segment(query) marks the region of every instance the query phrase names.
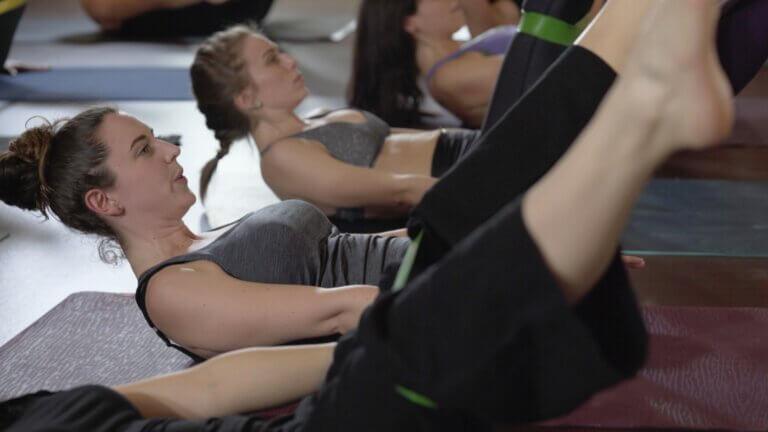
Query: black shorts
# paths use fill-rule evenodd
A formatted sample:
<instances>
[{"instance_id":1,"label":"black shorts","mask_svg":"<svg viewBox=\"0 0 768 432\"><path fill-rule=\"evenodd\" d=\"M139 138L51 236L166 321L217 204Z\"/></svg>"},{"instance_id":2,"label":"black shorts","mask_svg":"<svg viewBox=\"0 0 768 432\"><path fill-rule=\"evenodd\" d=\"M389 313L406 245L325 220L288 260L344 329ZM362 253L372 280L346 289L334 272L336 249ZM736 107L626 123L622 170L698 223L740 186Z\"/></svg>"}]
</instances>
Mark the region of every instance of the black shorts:
<instances>
[{"instance_id":1,"label":"black shorts","mask_svg":"<svg viewBox=\"0 0 768 432\"><path fill-rule=\"evenodd\" d=\"M475 142L480 134L480 130L460 129L442 129L438 140L432 160L431 175L438 178L444 174L472 149Z\"/></svg>"}]
</instances>

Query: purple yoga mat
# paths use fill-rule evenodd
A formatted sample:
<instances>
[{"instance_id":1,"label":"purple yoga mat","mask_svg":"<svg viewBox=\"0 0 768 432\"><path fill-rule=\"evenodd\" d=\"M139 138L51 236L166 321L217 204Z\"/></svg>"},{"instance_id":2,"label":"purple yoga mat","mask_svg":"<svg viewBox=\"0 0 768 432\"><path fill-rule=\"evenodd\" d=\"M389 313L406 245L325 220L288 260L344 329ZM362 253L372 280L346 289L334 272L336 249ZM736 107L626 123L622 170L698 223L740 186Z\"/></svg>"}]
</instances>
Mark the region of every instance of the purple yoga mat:
<instances>
[{"instance_id":1,"label":"purple yoga mat","mask_svg":"<svg viewBox=\"0 0 768 432\"><path fill-rule=\"evenodd\" d=\"M132 295L97 292L82 292L72 294L0 348L0 401L40 390L61 390L85 384L111 385L129 382L182 369L192 364L191 360L183 354L166 346L147 325Z\"/></svg>"},{"instance_id":2,"label":"purple yoga mat","mask_svg":"<svg viewBox=\"0 0 768 432\"><path fill-rule=\"evenodd\" d=\"M749 431L768 431L768 309L744 308L658 307L644 307L644 316L651 338L649 357L646 365L637 378L597 395L573 413L546 425L633 429L710 429Z\"/></svg>"}]
</instances>

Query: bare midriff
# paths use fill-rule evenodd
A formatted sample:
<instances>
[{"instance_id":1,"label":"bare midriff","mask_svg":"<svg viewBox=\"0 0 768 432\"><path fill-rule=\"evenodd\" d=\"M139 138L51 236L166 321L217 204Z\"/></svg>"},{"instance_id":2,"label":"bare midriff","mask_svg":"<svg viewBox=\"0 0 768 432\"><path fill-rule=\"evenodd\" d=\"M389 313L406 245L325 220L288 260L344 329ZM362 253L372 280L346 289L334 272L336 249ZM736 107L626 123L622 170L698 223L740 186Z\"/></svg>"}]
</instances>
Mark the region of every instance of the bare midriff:
<instances>
[{"instance_id":1,"label":"bare midriff","mask_svg":"<svg viewBox=\"0 0 768 432\"><path fill-rule=\"evenodd\" d=\"M432 160L437 142L440 134L440 130L430 130L432 131L397 133L387 137L373 166L376 169L393 173L408 174L431 175Z\"/></svg>"}]
</instances>

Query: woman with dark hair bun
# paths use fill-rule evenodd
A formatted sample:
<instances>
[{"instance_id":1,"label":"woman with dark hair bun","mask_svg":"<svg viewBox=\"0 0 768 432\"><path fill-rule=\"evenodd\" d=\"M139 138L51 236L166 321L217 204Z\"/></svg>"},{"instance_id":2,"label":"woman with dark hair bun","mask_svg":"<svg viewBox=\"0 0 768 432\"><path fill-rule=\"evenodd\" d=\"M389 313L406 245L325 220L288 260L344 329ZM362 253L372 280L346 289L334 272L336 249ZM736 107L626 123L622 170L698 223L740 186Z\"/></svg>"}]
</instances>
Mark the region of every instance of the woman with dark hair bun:
<instances>
[{"instance_id":1,"label":"woman with dark hair bun","mask_svg":"<svg viewBox=\"0 0 768 432\"><path fill-rule=\"evenodd\" d=\"M446 214L426 219L433 194L431 190L416 210L422 230L412 226L413 241L396 277L388 270L381 286L387 288L363 314L358 328L341 338L335 348L329 345L272 348L226 354L187 371L114 388L88 386L10 403L0 407L0 419L13 431L61 430L188 431L491 431L496 424L527 424L568 414L595 393L633 376L644 363L647 342L644 326L617 252L623 223L647 180L662 162L676 151L705 149L727 136L733 120L732 93L716 60L713 39L718 7L716 0L637 0L609 2L610 14L624 15L622 51L610 51L590 37L568 51L501 121L500 129L520 127L544 110L551 118L537 120L541 126L554 122L562 127L537 127L541 145L520 146L528 159L502 160L509 147L503 136L490 132L478 148L440 182L473 182L477 160L496 156L495 163L483 165L481 174L500 186L479 198L462 189L451 197L459 206L471 201L479 215L469 221ZM174 213L188 197L170 149L150 139L151 131L133 119L107 114L97 134L109 148L106 165L116 172L115 187L86 193L86 203L119 229L129 259L136 256L136 237L120 229L137 209L138 200L120 183L138 169L156 185L142 193L170 203L154 211L167 216L159 228L173 228ZM292 415L267 421L240 413L282 402L314 390ZM204 269L189 262L176 271L189 274L188 282L207 277ZM440 235L464 230L460 238ZM446 244L450 246L435 258L434 251ZM184 302L185 291L178 291L176 301ZM626 118L633 121L632 129L625 128ZM133 215L147 223L153 218ZM581 86L566 84L576 78Z\"/></svg>"},{"instance_id":2,"label":"woman with dark hair bun","mask_svg":"<svg viewBox=\"0 0 768 432\"><path fill-rule=\"evenodd\" d=\"M274 345L314 338L332 338L357 326L360 313L379 292L376 286L384 267L401 259L408 245L408 239L367 235L342 235L317 208L299 201L286 201L263 209L223 228L199 235L188 229L181 219L195 200L176 158L180 148L155 137L151 128L133 117L105 106L87 110L71 119L29 128L11 143L9 151L0 155L0 199L11 205L55 216L66 225L83 233L98 235L118 243L138 279L137 301L146 318L167 343L198 359L245 346Z\"/></svg>"}]
</instances>

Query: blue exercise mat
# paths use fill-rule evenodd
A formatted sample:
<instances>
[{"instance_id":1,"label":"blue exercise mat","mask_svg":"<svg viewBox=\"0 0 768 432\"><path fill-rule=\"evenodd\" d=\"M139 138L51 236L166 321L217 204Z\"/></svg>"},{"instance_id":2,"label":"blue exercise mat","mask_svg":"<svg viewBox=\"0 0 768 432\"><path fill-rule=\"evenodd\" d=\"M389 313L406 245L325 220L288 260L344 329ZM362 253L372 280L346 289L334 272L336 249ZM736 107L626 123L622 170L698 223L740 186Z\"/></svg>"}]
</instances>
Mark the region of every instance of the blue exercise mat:
<instances>
[{"instance_id":1,"label":"blue exercise mat","mask_svg":"<svg viewBox=\"0 0 768 432\"><path fill-rule=\"evenodd\" d=\"M182 68L55 68L49 71L24 73L14 76L0 76L0 100L19 101L96 101L105 100L109 101L128 100L193 100L188 69Z\"/></svg>"},{"instance_id":2,"label":"blue exercise mat","mask_svg":"<svg viewBox=\"0 0 768 432\"><path fill-rule=\"evenodd\" d=\"M622 244L624 250L655 254L697 256L768 257L768 223L765 218L768 213L768 182L758 181L690 180L666 180L654 179L647 187L636 204L623 235Z\"/></svg>"}]
</instances>

